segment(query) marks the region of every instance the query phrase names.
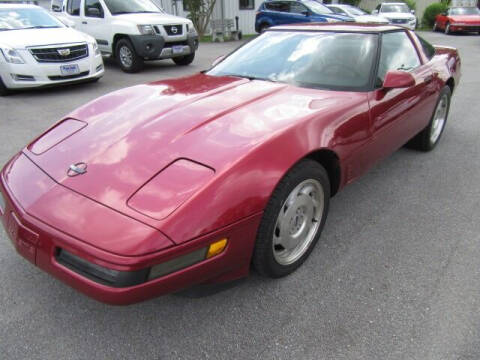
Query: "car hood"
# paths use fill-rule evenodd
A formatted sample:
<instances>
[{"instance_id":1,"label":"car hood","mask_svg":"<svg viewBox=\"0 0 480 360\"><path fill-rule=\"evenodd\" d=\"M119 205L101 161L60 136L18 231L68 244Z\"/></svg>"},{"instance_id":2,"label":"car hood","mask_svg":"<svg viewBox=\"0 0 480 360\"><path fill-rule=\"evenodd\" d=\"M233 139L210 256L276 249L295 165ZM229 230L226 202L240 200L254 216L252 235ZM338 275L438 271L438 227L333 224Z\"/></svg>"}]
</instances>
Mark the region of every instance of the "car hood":
<instances>
[{"instance_id":1,"label":"car hood","mask_svg":"<svg viewBox=\"0 0 480 360\"><path fill-rule=\"evenodd\" d=\"M0 33L0 44L6 45L16 49L24 49L28 47L48 45L53 45L70 43L85 42L89 39L89 36L73 29L65 27L65 28L28 29L22 30L16 30L4 31Z\"/></svg>"},{"instance_id":2,"label":"car hood","mask_svg":"<svg viewBox=\"0 0 480 360\"><path fill-rule=\"evenodd\" d=\"M168 24L185 24L189 23L189 20L184 18L168 14L162 13L137 13L135 14L126 14L114 15L113 18L117 20L122 20L131 22L137 24L161 24L159 25Z\"/></svg>"},{"instance_id":3,"label":"car hood","mask_svg":"<svg viewBox=\"0 0 480 360\"><path fill-rule=\"evenodd\" d=\"M469 23L480 23L480 15L452 15L454 16L449 16L449 19L453 20L454 22Z\"/></svg>"},{"instance_id":4,"label":"car hood","mask_svg":"<svg viewBox=\"0 0 480 360\"><path fill-rule=\"evenodd\" d=\"M395 13L391 12L393 13L381 13L381 17L382 16L389 19L415 19L415 17L413 14L409 13Z\"/></svg>"},{"instance_id":5,"label":"car hood","mask_svg":"<svg viewBox=\"0 0 480 360\"><path fill-rule=\"evenodd\" d=\"M355 21L361 23L388 23L388 20L383 17L371 15L363 15L359 16L355 16Z\"/></svg>"},{"instance_id":6,"label":"car hood","mask_svg":"<svg viewBox=\"0 0 480 360\"><path fill-rule=\"evenodd\" d=\"M290 85L233 77L216 77L200 74L186 78L170 80L127 88L102 97L80 108L69 115L72 120L61 122L34 141L23 152L58 183L118 211L146 222L161 230L161 221L149 219L129 207L128 202L135 192L179 159L186 159L213 169L215 175L209 181L214 181L250 151L276 134L320 112L328 116L329 109L338 108L338 103L347 106L356 98L347 92L337 92L298 88ZM84 162L88 167L85 174L73 177L68 174L70 165ZM177 189L167 196L180 196L182 192ZM171 199L163 199L159 197L159 202L172 203Z\"/></svg>"}]
</instances>

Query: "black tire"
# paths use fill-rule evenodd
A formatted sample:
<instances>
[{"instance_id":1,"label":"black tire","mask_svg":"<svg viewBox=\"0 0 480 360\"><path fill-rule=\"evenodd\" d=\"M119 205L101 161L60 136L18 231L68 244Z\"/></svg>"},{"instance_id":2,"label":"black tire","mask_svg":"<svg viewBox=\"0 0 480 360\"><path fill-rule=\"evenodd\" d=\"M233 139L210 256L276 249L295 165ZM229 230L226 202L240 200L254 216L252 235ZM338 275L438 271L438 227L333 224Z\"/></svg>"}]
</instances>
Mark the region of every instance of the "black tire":
<instances>
[{"instance_id":1,"label":"black tire","mask_svg":"<svg viewBox=\"0 0 480 360\"><path fill-rule=\"evenodd\" d=\"M306 159L301 161L297 164L284 176L275 189L269 200L264 212L258 231L252 259L252 263L257 272L263 276L275 278L286 276L298 268L306 259L313 249L320 236L328 214L330 194L330 183L328 175L323 166L312 160ZM292 263L286 264L281 264L276 258L274 244L274 235L279 236L278 232L280 231L276 224L281 212L288 213L286 202L287 198L305 181L315 181L320 185L323 192L323 211L316 221L311 221L312 224L318 222L318 228L312 232L313 236L310 239L305 248ZM293 205L292 209L297 215L298 212ZM294 224L300 223L295 219ZM292 219L288 222L292 225ZM310 221L306 219L306 224ZM303 239L307 239L308 235Z\"/></svg>"},{"instance_id":2,"label":"black tire","mask_svg":"<svg viewBox=\"0 0 480 360\"><path fill-rule=\"evenodd\" d=\"M264 32L270 27L268 23L264 23L260 25L259 32L260 34Z\"/></svg>"},{"instance_id":3,"label":"black tire","mask_svg":"<svg viewBox=\"0 0 480 360\"><path fill-rule=\"evenodd\" d=\"M1 78L0 79L0 96L6 96L10 94L10 92L7 88L3 82Z\"/></svg>"},{"instance_id":4,"label":"black tire","mask_svg":"<svg viewBox=\"0 0 480 360\"><path fill-rule=\"evenodd\" d=\"M192 53L188 55L177 57L172 58L173 62L177 65L182 66L186 66L192 63L195 57L195 52Z\"/></svg>"},{"instance_id":5,"label":"black tire","mask_svg":"<svg viewBox=\"0 0 480 360\"><path fill-rule=\"evenodd\" d=\"M445 86L440 93L435 107L429 123L426 128L425 128L418 134L408 143L409 147L418 150L426 152L433 150L438 143L442 135L446 125L448 119L448 115L450 106L451 95L451 91L449 87ZM446 110L445 119L439 134L435 141L432 140L432 131L434 130L434 126L435 116L440 103L445 96L446 98Z\"/></svg>"},{"instance_id":6,"label":"black tire","mask_svg":"<svg viewBox=\"0 0 480 360\"><path fill-rule=\"evenodd\" d=\"M134 73L139 71L143 69L144 63L143 59L137 54L130 40L126 38L123 38L118 41L115 48L115 56L118 64L123 71L129 73Z\"/></svg>"},{"instance_id":7,"label":"black tire","mask_svg":"<svg viewBox=\"0 0 480 360\"><path fill-rule=\"evenodd\" d=\"M444 29L445 34L449 35L453 33L450 31L450 23L447 22L445 26L445 31Z\"/></svg>"}]
</instances>

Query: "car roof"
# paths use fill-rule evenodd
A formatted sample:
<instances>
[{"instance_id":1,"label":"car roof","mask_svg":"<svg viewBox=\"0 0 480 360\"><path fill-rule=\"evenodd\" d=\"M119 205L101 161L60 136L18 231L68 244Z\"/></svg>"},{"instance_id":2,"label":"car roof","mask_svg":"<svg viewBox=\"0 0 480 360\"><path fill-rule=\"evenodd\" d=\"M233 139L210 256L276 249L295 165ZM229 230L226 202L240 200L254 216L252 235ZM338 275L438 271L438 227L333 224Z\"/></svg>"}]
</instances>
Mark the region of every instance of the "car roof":
<instances>
[{"instance_id":1,"label":"car roof","mask_svg":"<svg viewBox=\"0 0 480 360\"><path fill-rule=\"evenodd\" d=\"M314 23L292 24L275 26L269 29L275 30L304 31L321 31L344 32L371 33L380 33L395 30L405 30L405 28L401 26L393 25L374 24L348 23L338 22L340 23Z\"/></svg>"},{"instance_id":2,"label":"car roof","mask_svg":"<svg viewBox=\"0 0 480 360\"><path fill-rule=\"evenodd\" d=\"M382 6L385 5L408 5L404 2L382 2L381 4Z\"/></svg>"}]
</instances>

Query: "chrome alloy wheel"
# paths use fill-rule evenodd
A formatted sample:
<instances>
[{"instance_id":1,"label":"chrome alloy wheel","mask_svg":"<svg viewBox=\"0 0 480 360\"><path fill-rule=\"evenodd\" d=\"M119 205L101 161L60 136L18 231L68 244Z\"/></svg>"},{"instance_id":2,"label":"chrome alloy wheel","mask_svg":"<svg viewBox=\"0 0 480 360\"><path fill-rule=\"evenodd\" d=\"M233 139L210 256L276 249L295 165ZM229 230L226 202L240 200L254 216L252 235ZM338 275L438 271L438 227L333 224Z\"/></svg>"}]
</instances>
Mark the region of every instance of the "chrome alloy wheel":
<instances>
[{"instance_id":1,"label":"chrome alloy wheel","mask_svg":"<svg viewBox=\"0 0 480 360\"><path fill-rule=\"evenodd\" d=\"M289 265L295 262L307 251L317 234L321 222L324 209L324 199L325 195L322 187L318 180L311 179L307 179L294 188L283 204L277 218L274 229L272 246L275 260L282 265Z\"/></svg>"},{"instance_id":2,"label":"chrome alloy wheel","mask_svg":"<svg viewBox=\"0 0 480 360\"><path fill-rule=\"evenodd\" d=\"M124 67L128 68L132 67L133 61L133 54L131 50L126 46L122 46L119 51L119 55L120 59L121 62Z\"/></svg>"},{"instance_id":3,"label":"chrome alloy wheel","mask_svg":"<svg viewBox=\"0 0 480 360\"><path fill-rule=\"evenodd\" d=\"M446 122L448 107L448 94L443 94L440 100L437 105L431 127L430 132L430 142L432 145L437 142L442 132Z\"/></svg>"}]
</instances>

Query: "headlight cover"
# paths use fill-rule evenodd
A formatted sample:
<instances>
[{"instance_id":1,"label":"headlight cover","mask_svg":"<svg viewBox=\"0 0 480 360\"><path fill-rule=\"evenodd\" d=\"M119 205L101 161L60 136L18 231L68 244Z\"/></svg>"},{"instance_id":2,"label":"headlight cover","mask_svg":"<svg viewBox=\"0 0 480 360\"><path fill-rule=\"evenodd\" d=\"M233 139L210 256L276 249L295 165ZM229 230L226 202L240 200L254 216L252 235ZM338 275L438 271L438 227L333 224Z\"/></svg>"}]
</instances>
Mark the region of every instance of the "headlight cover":
<instances>
[{"instance_id":1,"label":"headlight cover","mask_svg":"<svg viewBox=\"0 0 480 360\"><path fill-rule=\"evenodd\" d=\"M19 53L15 49L9 48L3 47L5 48L0 48L0 51L3 55L5 59L8 63L17 64L23 64L25 63L23 59Z\"/></svg>"},{"instance_id":2,"label":"headlight cover","mask_svg":"<svg viewBox=\"0 0 480 360\"><path fill-rule=\"evenodd\" d=\"M96 41L95 40L92 44L92 45L94 52L95 56L97 56L101 55L101 53L98 47L98 45Z\"/></svg>"},{"instance_id":3,"label":"headlight cover","mask_svg":"<svg viewBox=\"0 0 480 360\"><path fill-rule=\"evenodd\" d=\"M141 34L144 35L155 35L155 30L153 26L151 25L138 25L138 29Z\"/></svg>"},{"instance_id":4,"label":"headlight cover","mask_svg":"<svg viewBox=\"0 0 480 360\"><path fill-rule=\"evenodd\" d=\"M187 27L187 33L189 34L196 35L197 33L197 32L193 24L192 22L192 24L188 24L186 25Z\"/></svg>"}]
</instances>

